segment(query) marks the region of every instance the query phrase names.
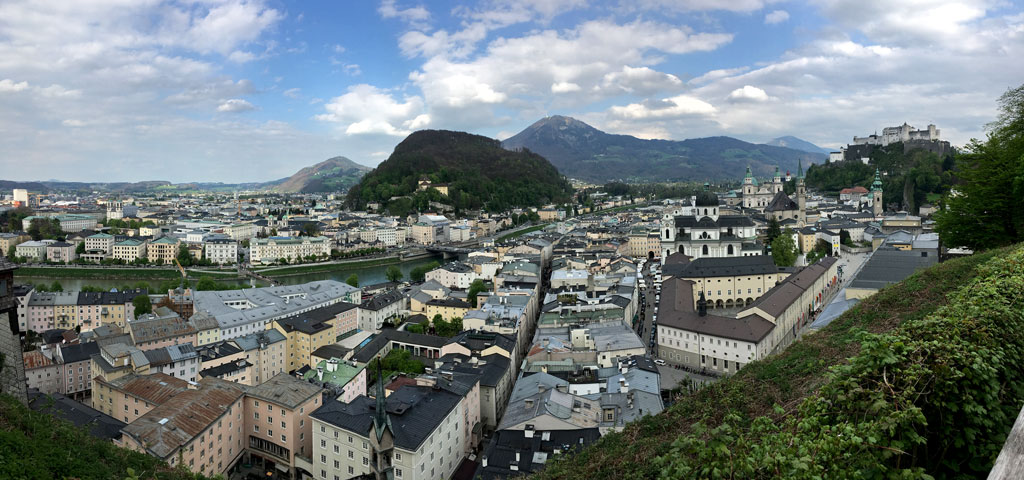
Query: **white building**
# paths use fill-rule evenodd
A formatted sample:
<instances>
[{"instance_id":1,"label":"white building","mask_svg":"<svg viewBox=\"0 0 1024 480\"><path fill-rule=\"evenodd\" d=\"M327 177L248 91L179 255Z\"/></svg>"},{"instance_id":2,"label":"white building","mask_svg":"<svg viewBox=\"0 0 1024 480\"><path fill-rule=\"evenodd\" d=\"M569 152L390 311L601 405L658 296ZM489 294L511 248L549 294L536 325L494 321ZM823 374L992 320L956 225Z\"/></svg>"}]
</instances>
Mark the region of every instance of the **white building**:
<instances>
[{"instance_id":1,"label":"white building","mask_svg":"<svg viewBox=\"0 0 1024 480\"><path fill-rule=\"evenodd\" d=\"M132 262L141 258L146 258L147 252L146 250L147 242L142 240L130 238L112 245L112 257L127 262ZM87 243L88 245L88 238L92 238L87 236Z\"/></svg>"},{"instance_id":2,"label":"white building","mask_svg":"<svg viewBox=\"0 0 1024 480\"><path fill-rule=\"evenodd\" d=\"M853 144L864 144L885 146L893 143L897 143L915 140L936 141L940 140L940 130L933 124L929 124L927 129L919 130L905 123L903 125L892 127L885 127L881 136L875 134L864 137L854 137Z\"/></svg>"},{"instance_id":3,"label":"white building","mask_svg":"<svg viewBox=\"0 0 1024 480\"><path fill-rule=\"evenodd\" d=\"M221 264L231 264L237 262L238 252L238 245L235 240L225 237L209 237L204 245L204 257L214 263Z\"/></svg>"},{"instance_id":4,"label":"white building","mask_svg":"<svg viewBox=\"0 0 1024 480\"><path fill-rule=\"evenodd\" d=\"M466 264L461 262L451 262L426 273L425 278L428 281L433 280L448 288L466 290L471 284L478 277L473 268Z\"/></svg>"},{"instance_id":5,"label":"white building","mask_svg":"<svg viewBox=\"0 0 1024 480\"><path fill-rule=\"evenodd\" d=\"M438 388L428 385L406 385L385 397L383 381L379 379L376 398L361 396L348 404L332 399L310 415L313 422L313 478L332 479L368 475L399 480L433 480L450 478L478 441L473 431L479 420L479 381L471 386L443 380L435 380Z\"/></svg>"},{"instance_id":6,"label":"white building","mask_svg":"<svg viewBox=\"0 0 1024 480\"><path fill-rule=\"evenodd\" d=\"M255 239L250 242L250 263L273 263L283 259L293 261L311 256L320 257L329 257L331 250L331 241L326 237L319 236L315 237L274 237L263 239Z\"/></svg>"},{"instance_id":7,"label":"white building","mask_svg":"<svg viewBox=\"0 0 1024 480\"><path fill-rule=\"evenodd\" d=\"M52 243L56 242L53 240L43 240L41 241L28 241L17 245L15 255L18 257L23 257L39 261L47 260L47 246Z\"/></svg>"},{"instance_id":8,"label":"white building","mask_svg":"<svg viewBox=\"0 0 1024 480\"><path fill-rule=\"evenodd\" d=\"M112 235L104 233L99 233L92 235L85 238L85 245L86 251L93 252L100 251L108 255L112 253L112 250L115 243L115 239Z\"/></svg>"}]
</instances>

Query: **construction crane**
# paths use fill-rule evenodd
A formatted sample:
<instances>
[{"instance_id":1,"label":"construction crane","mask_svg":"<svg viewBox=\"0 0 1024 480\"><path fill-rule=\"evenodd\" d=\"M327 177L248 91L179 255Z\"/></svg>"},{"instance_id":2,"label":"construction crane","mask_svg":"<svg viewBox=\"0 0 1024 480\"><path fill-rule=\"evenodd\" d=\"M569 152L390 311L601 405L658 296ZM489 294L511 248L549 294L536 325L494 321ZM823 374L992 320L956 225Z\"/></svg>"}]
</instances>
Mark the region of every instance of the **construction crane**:
<instances>
[{"instance_id":1,"label":"construction crane","mask_svg":"<svg viewBox=\"0 0 1024 480\"><path fill-rule=\"evenodd\" d=\"M177 259L178 258L174 258L174 262L176 265L182 276L182 281L180 289L180 296L177 301L170 302L176 307L179 317L182 316L183 312L185 298L184 298L187 287L187 275L185 270Z\"/></svg>"}]
</instances>

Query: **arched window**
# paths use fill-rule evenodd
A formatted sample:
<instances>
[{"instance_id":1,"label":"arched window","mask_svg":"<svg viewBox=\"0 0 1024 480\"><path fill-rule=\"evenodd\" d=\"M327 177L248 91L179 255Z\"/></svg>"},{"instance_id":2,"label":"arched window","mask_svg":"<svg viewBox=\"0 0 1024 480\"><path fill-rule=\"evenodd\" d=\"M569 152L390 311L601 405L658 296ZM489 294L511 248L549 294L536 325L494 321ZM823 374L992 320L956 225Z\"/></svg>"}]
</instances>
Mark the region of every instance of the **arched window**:
<instances>
[{"instance_id":1,"label":"arched window","mask_svg":"<svg viewBox=\"0 0 1024 480\"><path fill-rule=\"evenodd\" d=\"M729 244L727 248L727 254L729 255L733 255L734 253L734 249L733 245Z\"/></svg>"},{"instance_id":2,"label":"arched window","mask_svg":"<svg viewBox=\"0 0 1024 480\"><path fill-rule=\"evenodd\" d=\"M670 234L670 230L668 229L666 229L665 234L666 237L670 237L671 236Z\"/></svg>"},{"instance_id":3,"label":"arched window","mask_svg":"<svg viewBox=\"0 0 1024 480\"><path fill-rule=\"evenodd\" d=\"M706 207L704 210L704 215L707 215L708 214L708 210Z\"/></svg>"},{"instance_id":4,"label":"arched window","mask_svg":"<svg viewBox=\"0 0 1024 480\"><path fill-rule=\"evenodd\" d=\"M705 256L709 254L709 250L707 245L704 245L702 248L702 255L706 255Z\"/></svg>"}]
</instances>

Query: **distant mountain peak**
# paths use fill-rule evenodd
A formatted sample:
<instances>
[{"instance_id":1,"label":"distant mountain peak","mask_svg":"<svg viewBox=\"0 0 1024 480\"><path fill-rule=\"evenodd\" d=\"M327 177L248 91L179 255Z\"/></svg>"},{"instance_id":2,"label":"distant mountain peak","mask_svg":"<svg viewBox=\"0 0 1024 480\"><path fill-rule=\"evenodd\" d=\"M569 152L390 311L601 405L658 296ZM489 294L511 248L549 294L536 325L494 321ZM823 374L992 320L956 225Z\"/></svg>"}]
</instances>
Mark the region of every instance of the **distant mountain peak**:
<instances>
[{"instance_id":1,"label":"distant mountain peak","mask_svg":"<svg viewBox=\"0 0 1024 480\"><path fill-rule=\"evenodd\" d=\"M371 168L357 163L343 156L335 156L308 167L304 167L290 177L266 184L267 187L275 191L305 193L346 190L357 182Z\"/></svg>"},{"instance_id":2,"label":"distant mountain peak","mask_svg":"<svg viewBox=\"0 0 1024 480\"><path fill-rule=\"evenodd\" d=\"M812 143L794 136L784 136L775 138L770 141L765 143L765 145L784 147L811 153L821 153L828 154L830 150L822 148Z\"/></svg>"}]
</instances>

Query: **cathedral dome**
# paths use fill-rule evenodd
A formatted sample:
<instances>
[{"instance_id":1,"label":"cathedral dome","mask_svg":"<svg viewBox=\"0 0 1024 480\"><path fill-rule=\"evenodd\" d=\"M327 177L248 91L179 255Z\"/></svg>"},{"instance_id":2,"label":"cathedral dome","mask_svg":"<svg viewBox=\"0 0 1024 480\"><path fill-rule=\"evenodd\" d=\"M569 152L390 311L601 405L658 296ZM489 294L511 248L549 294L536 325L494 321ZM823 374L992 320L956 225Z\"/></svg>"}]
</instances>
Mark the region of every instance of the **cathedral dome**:
<instances>
[{"instance_id":1,"label":"cathedral dome","mask_svg":"<svg viewBox=\"0 0 1024 480\"><path fill-rule=\"evenodd\" d=\"M696 195L695 206L700 207L715 206L715 207L719 206L719 201L717 195L711 192L707 191L702 191Z\"/></svg>"}]
</instances>

